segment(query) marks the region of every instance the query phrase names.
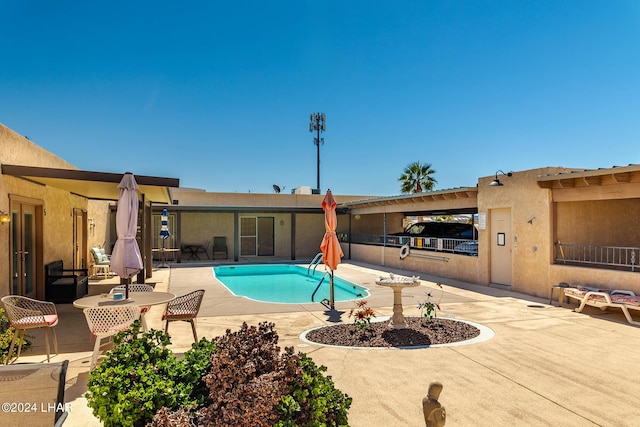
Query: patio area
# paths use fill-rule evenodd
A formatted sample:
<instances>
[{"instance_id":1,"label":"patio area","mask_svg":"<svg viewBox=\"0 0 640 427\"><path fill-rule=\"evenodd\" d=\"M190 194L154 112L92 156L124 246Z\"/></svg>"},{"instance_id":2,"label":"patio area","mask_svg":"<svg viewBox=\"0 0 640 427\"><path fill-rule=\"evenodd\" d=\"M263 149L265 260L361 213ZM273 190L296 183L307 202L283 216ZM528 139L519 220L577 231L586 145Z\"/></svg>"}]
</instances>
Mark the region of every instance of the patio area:
<instances>
[{"instance_id":1,"label":"patio area","mask_svg":"<svg viewBox=\"0 0 640 427\"><path fill-rule=\"evenodd\" d=\"M417 305L425 300L425 292L432 292L434 302L440 301L439 317L451 317L480 323L494 330L496 336L485 342L462 346L420 349L373 349L335 348L309 344L299 338L301 333L311 328L334 323L321 304L267 304L233 296L213 278L210 264L172 264L171 268L154 270L149 283L155 283L156 289L180 295L196 289L206 289L197 324L198 336L209 338L223 334L226 329L237 330L244 321L253 326L265 320L275 323L280 347L291 346L310 355L317 364L326 366L338 389L353 397L349 418L350 426L424 426L421 402L431 382L438 381L445 385L439 400L447 410L447 425L458 426L539 425L546 426L636 426L640 410L637 400L640 395L640 384L632 379L637 368L640 328L629 325L619 311L604 312L590 307L583 313L573 313L574 305L550 306L548 298L536 298L514 292L399 270L380 270L377 266L348 262L338 266L337 275L369 288L373 295L367 300L380 316L392 315L393 294L391 289L376 285L375 280L389 272L409 276L418 275L422 280L421 286L406 289L402 295L405 316L419 316ZM57 304L60 320L57 329L60 352L52 361L70 359L65 400L72 405L65 426L101 426L87 406L84 396L93 346L83 313L69 304ZM175 353L190 349L192 336L189 323L175 322L169 328ZM36 331L32 348L18 362L46 362L42 331ZM152 307L146 317L150 328L162 328L161 307ZM351 323L347 315L353 303L336 303L337 312L342 312L341 321ZM99 281L101 285L118 284L118 277ZM444 284L441 301L436 281Z\"/></svg>"}]
</instances>

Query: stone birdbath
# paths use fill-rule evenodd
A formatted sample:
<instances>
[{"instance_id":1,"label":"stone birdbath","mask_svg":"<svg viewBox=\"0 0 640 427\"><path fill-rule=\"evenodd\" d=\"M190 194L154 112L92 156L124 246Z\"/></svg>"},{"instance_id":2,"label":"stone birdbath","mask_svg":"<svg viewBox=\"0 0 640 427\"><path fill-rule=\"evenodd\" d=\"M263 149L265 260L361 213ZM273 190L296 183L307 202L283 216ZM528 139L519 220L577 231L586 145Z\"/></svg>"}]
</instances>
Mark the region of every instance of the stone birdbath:
<instances>
[{"instance_id":1,"label":"stone birdbath","mask_svg":"<svg viewBox=\"0 0 640 427\"><path fill-rule=\"evenodd\" d=\"M403 288L419 286L420 282L419 277L415 276L411 277L396 276L391 272L388 277L380 277L376 282L377 285L384 286L392 288L394 294L393 315L389 326L394 329L403 329L407 327L403 314L402 295Z\"/></svg>"}]
</instances>

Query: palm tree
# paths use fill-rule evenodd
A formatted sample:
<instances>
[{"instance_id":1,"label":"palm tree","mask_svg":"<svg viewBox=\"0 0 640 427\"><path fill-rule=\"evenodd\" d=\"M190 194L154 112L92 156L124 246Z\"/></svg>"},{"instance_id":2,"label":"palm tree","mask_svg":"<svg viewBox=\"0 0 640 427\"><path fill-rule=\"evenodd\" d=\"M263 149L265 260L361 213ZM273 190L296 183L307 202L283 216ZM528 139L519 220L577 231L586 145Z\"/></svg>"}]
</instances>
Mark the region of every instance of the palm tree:
<instances>
[{"instance_id":1,"label":"palm tree","mask_svg":"<svg viewBox=\"0 0 640 427\"><path fill-rule=\"evenodd\" d=\"M424 191L432 191L437 181L433 177L437 170L432 169L432 165L427 163L423 164L419 162L413 162L406 166L402 174L398 179L401 183L401 190L402 194L418 193Z\"/></svg>"}]
</instances>

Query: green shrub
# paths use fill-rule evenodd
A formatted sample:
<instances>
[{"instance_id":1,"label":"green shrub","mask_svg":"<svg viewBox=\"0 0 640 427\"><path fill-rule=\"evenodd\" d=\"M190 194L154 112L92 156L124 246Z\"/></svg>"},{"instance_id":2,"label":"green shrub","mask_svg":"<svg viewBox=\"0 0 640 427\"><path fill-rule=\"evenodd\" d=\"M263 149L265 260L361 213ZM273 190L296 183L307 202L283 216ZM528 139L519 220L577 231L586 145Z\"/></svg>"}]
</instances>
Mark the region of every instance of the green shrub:
<instances>
[{"instance_id":1,"label":"green shrub","mask_svg":"<svg viewBox=\"0 0 640 427\"><path fill-rule=\"evenodd\" d=\"M14 328L10 327L10 323L4 308L0 308L0 360L2 363L6 362L8 355L10 345L14 335L16 332ZM22 339L22 351L28 350L31 346L31 339L34 338L30 335L26 334L16 341L12 353L11 358L17 356L17 350Z\"/></svg>"},{"instance_id":2,"label":"green shrub","mask_svg":"<svg viewBox=\"0 0 640 427\"><path fill-rule=\"evenodd\" d=\"M204 340L194 345L180 362L166 346L170 344L169 336L155 329L145 333L140 333L140 324L137 320L129 330L114 335L114 348L107 353L107 359L101 362L89 375L86 397L94 415L102 421L105 427L118 426L145 426L158 410L164 407L176 409L183 405L187 406L206 401L206 396L201 396L202 388L198 389L202 375L210 368L202 360L209 359L215 348L212 343ZM198 354L188 354L192 351Z\"/></svg>"},{"instance_id":3,"label":"green shrub","mask_svg":"<svg viewBox=\"0 0 640 427\"><path fill-rule=\"evenodd\" d=\"M348 411L353 399L336 388L331 377L323 374L328 369L324 366L317 366L309 356L300 353L299 365L302 367L304 374L296 379L291 385L289 395L283 397L276 409L281 415L281 419L275 426L280 427L307 426L311 427L332 426L348 426Z\"/></svg>"},{"instance_id":4,"label":"green shrub","mask_svg":"<svg viewBox=\"0 0 640 427\"><path fill-rule=\"evenodd\" d=\"M196 406L203 406L211 403L209 395L209 391L203 377L208 373L211 367L211 362L212 356L216 351L216 345L214 341L210 341L205 338L201 338L199 342L193 344L190 350L184 353L183 357L179 362L177 368L176 378L180 381L190 385L192 389L190 395L190 399Z\"/></svg>"},{"instance_id":5,"label":"green shrub","mask_svg":"<svg viewBox=\"0 0 640 427\"><path fill-rule=\"evenodd\" d=\"M286 348L281 353L273 323L262 322L257 328L244 323L238 332L227 330L226 334L211 341L201 339L179 360L166 346L170 344L170 337L157 329L141 334L139 322L135 322L132 328L114 336L114 348L107 353L107 358L89 374L87 400L94 414L106 427L119 426L146 426L157 427L198 425L231 427L236 426L269 427L320 426L348 426L347 415L352 399L336 389L330 376L325 376L326 367L315 365L312 359L302 353L295 354L292 347Z\"/></svg>"},{"instance_id":6,"label":"green shrub","mask_svg":"<svg viewBox=\"0 0 640 427\"><path fill-rule=\"evenodd\" d=\"M184 407L172 412L164 409L155 416L150 426L157 427L196 425L233 427L238 426L266 427L321 426L348 426L347 415L352 399L335 388L331 377L323 375L327 368L316 366L312 359L302 353L294 354L293 347L285 348L282 353L277 345L278 339L273 323L263 322L257 327L248 327L245 322L237 333L227 330L225 335L214 340L216 344L216 351L211 360L211 368L204 380L209 389L210 404L197 410L192 407Z\"/></svg>"}]
</instances>

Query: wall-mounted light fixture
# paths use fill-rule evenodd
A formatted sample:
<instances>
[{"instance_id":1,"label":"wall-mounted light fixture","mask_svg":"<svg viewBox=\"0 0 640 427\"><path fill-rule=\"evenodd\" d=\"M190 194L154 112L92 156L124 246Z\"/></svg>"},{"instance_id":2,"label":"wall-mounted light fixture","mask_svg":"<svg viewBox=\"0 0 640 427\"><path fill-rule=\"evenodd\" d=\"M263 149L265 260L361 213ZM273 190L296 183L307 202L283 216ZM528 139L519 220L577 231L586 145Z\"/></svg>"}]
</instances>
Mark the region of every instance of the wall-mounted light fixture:
<instances>
[{"instance_id":1,"label":"wall-mounted light fixture","mask_svg":"<svg viewBox=\"0 0 640 427\"><path fill-rule=\"evenodd\" d=\"M11 220L10 214L8 212L2 211L0 209L0 224L2 224L9 223Z\"/></svg>"},{"instance_id":2,"label":"wall-mounted light fixture","mask_svg":"<svg viewBox=\"0 0 640 427\"><path fill-rule=\"evenodd\" d=\"M355 220L359 221L361 219L361 215L359 214L357 214L354 216Z\"/></svg>"},{"instance_id":3,"label":"wall-mounted light fixture","mask_svg":"<svg viewBox=\"0 0 640 427\"><path fill-rule=\"evenodd\" d=\"M495 175L495 179L488 185L491 186L503 186L503 185L498 178L498 174L500 173L509 177L513 176L512 175L512 172L505 173L501 170L498 170Z\"/></svg>"}]
</instances>

